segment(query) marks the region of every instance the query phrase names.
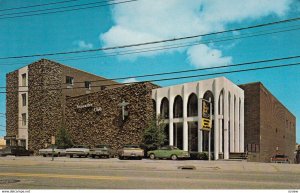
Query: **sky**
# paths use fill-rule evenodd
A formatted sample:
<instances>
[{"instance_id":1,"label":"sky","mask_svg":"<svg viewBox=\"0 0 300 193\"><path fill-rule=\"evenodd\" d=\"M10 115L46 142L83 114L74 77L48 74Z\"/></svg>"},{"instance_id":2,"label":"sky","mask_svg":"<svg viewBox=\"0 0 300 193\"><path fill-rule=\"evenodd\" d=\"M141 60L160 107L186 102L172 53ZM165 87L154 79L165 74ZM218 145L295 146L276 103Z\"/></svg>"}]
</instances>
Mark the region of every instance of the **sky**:
<instances>
[{"instance_id":1,"label":"sky","mask_svg":"<svg viewBox=\"0 0 300 193\"><path fill-rule=\"evenodd\" d=\"M300 35L299 31L300 21L292 22L245 30L231 30L293 18L300 17L300 0L152 0L140 0L112 5L96 4L104 1L88 0L80 0L43 6L20 9L6 10L18 7L25 7L47 3L61 2L61 0L0 0L0 88L6 85L6 74L41 58L41 57L32 57L16 59L1 59L5 57L76 51L135 44L211 33L229 30L231 32L204 36L177 41L173 41L135 47L77 54L49 56L43 57L76 68L108 78L124 77L184 70L189 70L228 65L277 58L281 58L300 55ZM214 75L168 81L154 82L159 85L165 86L206 79L220 76L224 76L236 84L243 84L253 82L262 82L269 91L299 119L300 116L299 100L300 96L299 77L300 66L287 67L218 75ZM240 67L231 67L158 77L134 78L119 81L128 82L179 76L186 76L236 70L274 65L280 65L300 62L300 59L288 60L257 64ZM38 10L72 6L78 9L80 4L87 4L81 7L94 7L85 9L38 15ZM0 115L0 136L5 136L5 117ZM0 113L5 113L5 94L0 94ZM300 124L298 120L296 141L300 144ZM112 2L121 2L125 0L117 0ZM21 16L33 14L37 14L30 16ZM1 88L0 92L6 90ZM60 8L64 10L68 8Z\"/></svg>"}]
</instances>

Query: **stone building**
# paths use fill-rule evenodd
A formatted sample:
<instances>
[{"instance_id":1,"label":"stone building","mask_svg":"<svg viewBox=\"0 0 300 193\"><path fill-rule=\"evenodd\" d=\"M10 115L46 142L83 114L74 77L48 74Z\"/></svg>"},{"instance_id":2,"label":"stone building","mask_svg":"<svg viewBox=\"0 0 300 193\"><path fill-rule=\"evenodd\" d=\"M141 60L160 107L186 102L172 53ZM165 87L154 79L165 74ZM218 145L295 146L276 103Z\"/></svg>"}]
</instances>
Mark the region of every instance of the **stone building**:
<instances>
[{"instance_id":1,"label":"stone building","mask_svg":"<svg viewBox=\"0 0 300 193\"><path fill-rule=\"evenodd\" d=\"M296 141L296 119L294 115L271 94L262 83L258 82L254 83L239 85L245 91L245 147L248 152L250 161L269 162L272 155L278 153L288 155L289 159L293 161Z\"/></svg>"},{"instance_id":2,"label":"stone building","mask_svg":"<svg viewBox=\"0 0 300 193\"><path fill-rule=\"evenodd\" d=\"M226 78L222 77L160 88L152 83L140 83L126 86L122 84L48 60L43 59L7 74L6 119L6 137L7 145L22 145L29 149L37 151L51 142L51 136L55 135L59 128L64 126L67 130L75 144L95 145L104 143L110 144L115 150L125 144L139 144L142 140L142 132L153 116L161 116L167 125L165 131L168 139L166 143L191 152L201 152L208 151L209 144L215 160L220 159L229 159L233 155L248 152L249 160L267 162L274 153L283 153L293 158L296 130L296 118L260 83L254 83L237 86ZM205 131L203 125L202 101L211 101L211 132Z\"/></svg>"},{"instance_id":3,"label":"stone building","mask_svg":"<svg viewBox=\"0 0 300 193\"><path fill-rule=\"evenodd\" d=\"M71 97L66 100L66 128L72 139L75 144L85 144L93 147L98 144L109 144L115 150L126 144L142 144L143 132L154 116L153 104L151 98L152 89L159 87L150 83L140 83L117 88L109 89L97 92L91 94L87 94L75 97Z\"/></svg>"},{"instance_id":4,"label":"stone building","mask_svg":"<svg viewBox=\"0 0 300 193\"><path fill-rule=\"evenodd\" d=\"M6 113L7 136L5 138L11 146L17 144L32 150L37 150L44 147L45 144L50 143L51 136L55 134L60 127L64 126L65 102L66 98L95 92L120 86L120 84L86 72L72 68L66 66L46 59L42 59L29 65L7 74L7 78Z\"/></svg>"},{"instance_id":5,"label":"stone building","mask_svg":"<svg viewBox=\"0 0 300 193\"><path fill-rule=\"evenodd\" d=\"M244 153L244 94L243 90L224 77L219 78L216 78L167 87L160 88L153 90L152 97L155 101L156 105L156 114L162 116L168 125L167 131L170 145L174 145L184 150L198 152L208 151L209 139L209 132L202 129L201 101L203 98L212 102L212 113L213 117L211 133L211 149L214 154L214 158L215 160L219 159L219 155L225 159L229 159L229 153Z\"/></svg>"}]
</instances>

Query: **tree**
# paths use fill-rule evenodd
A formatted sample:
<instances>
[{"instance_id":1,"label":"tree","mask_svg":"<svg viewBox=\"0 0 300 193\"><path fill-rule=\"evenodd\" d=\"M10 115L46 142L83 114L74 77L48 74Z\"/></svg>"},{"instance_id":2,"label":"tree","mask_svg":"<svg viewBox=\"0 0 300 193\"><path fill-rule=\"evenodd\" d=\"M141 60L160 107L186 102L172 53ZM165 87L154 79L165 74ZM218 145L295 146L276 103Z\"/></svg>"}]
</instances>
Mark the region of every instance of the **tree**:
<instances>
[{"instance_id":1,"label":"tree","mask_svg":"<svg viewBox=\"0 0 300 193\"><path fill-rule=\"evenodd\" d=\"M143 142L144 140L144 146L148 149L146 150L151 150L156 149L162 146L166 140L166 136L164 130L164 129L166 125L163 121L163 120L160 116L157 118L153 118L148 125L148 126L144 131Z\"/></svg>"},{"instance_id":2,"label":"tree","mask_svg":"<svg viewBox=\"0 0 300 193\"><path fill-rule=\"evenodd\" d=\"M68 133L64 127L61 127L58 132L56 138L56 144L58 147L69 148L73 146L73 143Z\"/></svg>"}]
</instances>

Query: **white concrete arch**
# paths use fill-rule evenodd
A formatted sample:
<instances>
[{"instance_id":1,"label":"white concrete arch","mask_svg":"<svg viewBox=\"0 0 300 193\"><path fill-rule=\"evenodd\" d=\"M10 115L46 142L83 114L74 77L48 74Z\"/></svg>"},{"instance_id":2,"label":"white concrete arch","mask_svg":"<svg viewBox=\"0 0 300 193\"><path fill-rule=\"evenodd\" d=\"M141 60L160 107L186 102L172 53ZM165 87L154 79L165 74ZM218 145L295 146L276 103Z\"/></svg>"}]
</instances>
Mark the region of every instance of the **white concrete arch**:
<instances>
[{"instance_id":1,"label":"white concrete arch","mask_svg":"<svg viewBox=\"0 0 300 193\"><path fill-rule=\"evenodd\" d=\"M153 91L152 96L156 101L157 111L157 115L162 100L165 96L169 101L169 117L165 120L169 125L169 144L174 146L174 124L180 124L182 128L182 148L187 151L189 148L189 141L188 122L198 122L198 138L197 136L198 144L198 152L202 152L204 149L203 145L204 139L201 123L202 122L201 107L201 100L208 91L209 91L213 101L214 112L212 112L214 120L214 127L212 130L213 136L211 136L213 140L214 159L219 159L219 154L223 154L225 159L229 159L229 152L242 152L244 148L243 142L244 134L243 127L244 117L244 93L242 89L224 77L211 79L177 85L155 89ZM198 104L196 102L198 112L197 116L189 116L188 111L189 97L195 93ZM174 118L173 114L175 98L178 94L182 99L182 118ZM194 150L195 148L195 143L193 143Z\"/></svg>"}]
</instances>

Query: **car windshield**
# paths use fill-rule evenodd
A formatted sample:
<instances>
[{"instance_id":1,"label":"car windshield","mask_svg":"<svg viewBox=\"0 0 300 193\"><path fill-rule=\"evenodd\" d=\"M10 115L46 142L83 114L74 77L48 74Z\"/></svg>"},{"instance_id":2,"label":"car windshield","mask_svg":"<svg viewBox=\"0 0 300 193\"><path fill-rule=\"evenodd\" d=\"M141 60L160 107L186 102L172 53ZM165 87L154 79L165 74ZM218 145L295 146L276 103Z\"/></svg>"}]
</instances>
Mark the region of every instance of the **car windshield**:
<instances>
[{"instance_id":1,"label":"car windshield","mask_svg":"<svg viewBox=\"0 0 300 193\"><path fill-rule=\"evenodd\" d=\"M77 146L72 147L74 148L89 148L87 146L81 145L77 145Z\"/></svg>"},{"instance_id":2,"label":"car windshield","mask_svg":"<svg viewBox=\"0 0 300 193\"><path fill-rule=\"evenodd\" d=\"M94 147L99 148L109 148L109 146L107 145L97 145Z\"/></svg>"},{"instance_id":3,"label":"car windshield","mask_svg":"<svg viewBox=\"0 0 300 193\"><path fill-rule=\"evenodd\" d=\"M287 156L286 155L278 154L274 156L276 157L274 158L286 158Z\"/></svg>"},{"instance_id":4,"label":"car windshield","mask_svg":"<svg viewBox=\"0 0 300 193\"><path fill-rule=\"evenodd\" d=\"M124 148L139 148L139 146L137 145L125 145Z\"/></svg>"}]
</instances>

